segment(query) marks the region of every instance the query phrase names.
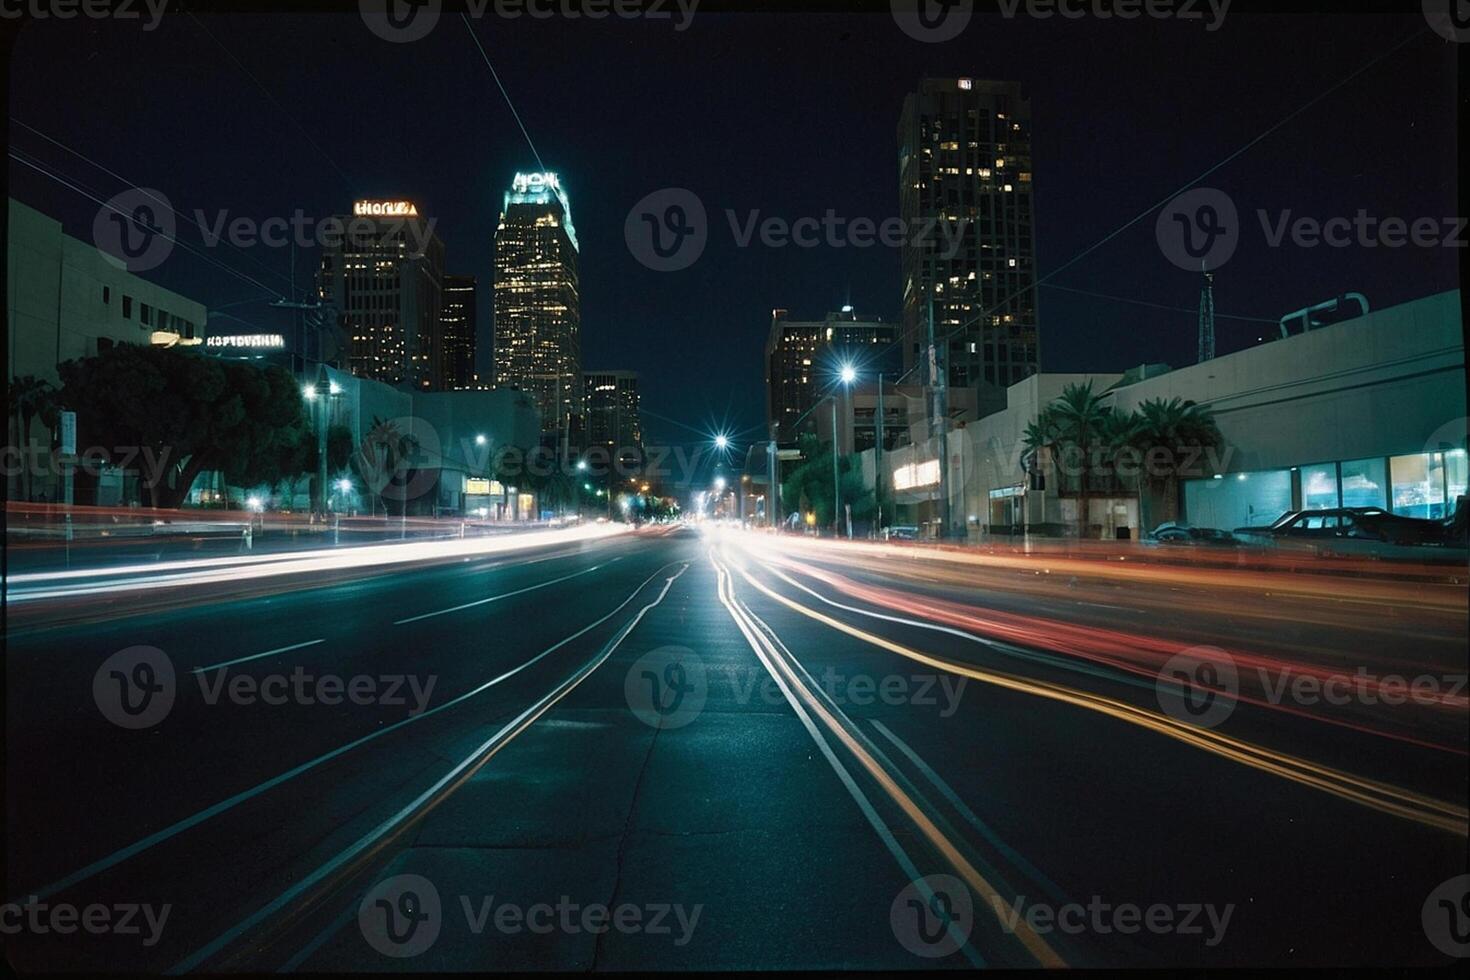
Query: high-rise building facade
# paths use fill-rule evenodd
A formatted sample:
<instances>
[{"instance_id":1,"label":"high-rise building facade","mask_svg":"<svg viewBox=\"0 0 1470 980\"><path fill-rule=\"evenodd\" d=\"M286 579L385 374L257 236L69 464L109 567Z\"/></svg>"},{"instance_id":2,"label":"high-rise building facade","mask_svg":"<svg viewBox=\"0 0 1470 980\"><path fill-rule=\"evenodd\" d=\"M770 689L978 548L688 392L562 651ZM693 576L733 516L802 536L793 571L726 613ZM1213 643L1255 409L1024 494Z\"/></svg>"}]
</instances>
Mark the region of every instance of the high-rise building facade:
<instances>
[{"instance_id":1,"label":"high-rise building facade","mask_svg":"<svg viewBox=\"0 0 1470 980\"><path fill-rule=\"evenodd\" d=\"M444 297L441 317L442 353L440 370L443 388L447 390L469 389L478 387L476 372L476 322L477 318L476 279L472 276L447 275L444 280Z\"/></svg>"},{"instance_id":2,"label":"high-rise building facade","mask_svg":"<svg viewBox=\"0 0 1470 980\"><path fill-rule=\"evenodd\" d=\"M600 371L585 373L584 380L586 407L586 448L601 447L621 458L631 456L641 459L643 446L640 414L639 375L630 371Z\"/></svg>"},{"instance_id":3,"label":"high-rise building facade","mask_svg":"<svg viewBox=\"0 0 1470 980\"><path fill-rule=\"evenodd\" d=\"M849 305L819 321L793 321L786 309L774 309L766 347L768 423L774 423L777 440L793 440L798 431L813 428L811 409L837 382L842 365L852 365L864 382L872 382L878 373L886 372L890 381L896 380L898 361L896 355L897 327L875 316L855 313Z\"/></svg>"},{"instance_id":4,"label":"high-rise building facade","mask_svg":"<svg viewBox=\"0 0 1470 980\"><path fill-rule=\"evenodd\" d=\"M580 309L577 242L568 200L556 173L517 173L505 197L496 237L494 291L495 387L525 390L535 398L546 433L567 433L573 429L572 418L582 412L582 365L580 341Z\"/></svg>"},{"instance_id":5,"label":"high-rise building facade","mask_svg":"<svg viewBox=\"0 0 1470 980\"><path fill-rule=\"evenodd\" d=\"M415 204L405 201L356 201L352 216L338 216L345 230L342 236L324 249L317 283L320 300L337 308L346 341L346 365L352 374L394 385L407 384L426 391L442 388L440 319L442 310L445 250L431 223L421 217Z\"/></svg>"},{"instance_id":6,"label":"high-rise building facade","mask_svg":"<svg viewBox=\"0 0 1470 980\"><path fill-rule=\"evenodd\" d=\"M1039 325L1037 311L1030 101L1020 83L963 78L926 79L905 100L898 129L900 212L908 230L901 252L903 295L902 333L905 368L921 367L912 378L927 382L927 316L931 298L937 359L947 365L949 385L1003 388L1037 372L1039 363ZM932 222L949 222L950 232L922 233Z\"/></svg>"}]
</instances>

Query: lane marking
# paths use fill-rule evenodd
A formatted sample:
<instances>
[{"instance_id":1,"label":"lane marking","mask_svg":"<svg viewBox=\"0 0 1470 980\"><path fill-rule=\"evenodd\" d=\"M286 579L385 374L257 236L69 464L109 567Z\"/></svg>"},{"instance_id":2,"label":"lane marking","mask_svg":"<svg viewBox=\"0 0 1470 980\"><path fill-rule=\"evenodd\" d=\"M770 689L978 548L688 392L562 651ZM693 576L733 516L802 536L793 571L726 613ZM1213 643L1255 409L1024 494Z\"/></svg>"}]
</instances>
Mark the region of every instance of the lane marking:
<instances>
[{"instance_id":1,"label":"lane marking","mask_svg":"<svg viewBox=\"0 0 1470 980\"><path fill-rule=\"evenodd\" d=\"M1035 680L981 669L930 655L842 622L777 593L741 568L741 574L753 587L796 612L905 658L991 685L1073 705L1127 722L1230 760L1374 809L1466 837L1468 812L1456 804L1332 768L1207 729L1196 727L1123 701L1045 681ZM949 632L946 627L853 609L858 613L934 631ZM830 605L848 609L787 578L779 571L770 569L775 575Z\"/></svg>"},{"instance_id":2,"label":"lane marking","mask_svg":"<svg viewBox=\"0 0 1470 980\"><path fill-rule=\"evenodd\" d=\"M275 649L222 662L207 666L192 668L190 672L196 674L287 652L312 646L323 643L326 639L322 638Z\"/></svg>"},{"instance_id":3,"label":"lane marking","mask_svg":"<svg viewBox=\"0 0 1470 980\"><path fill-rule=\"evenodd\" d=\"M403 625L483 605L534 591L590 573L620 560L624 556L620 556L583 570L538 584L510 592L436 611L418 615L395 621L393 625Z\"/></svg>"},{"instance_id":4,"label":"lane marking","mask_svg":"<svg viewBox=\"0 0 1470 980\"><path fill-rule=\"evenodd\" d=\"M42 888L27 889L12 901L22 902L25 897L45 898L105 871L173 837L361 746L401 728L437 714L472 698L522 671L610 619L629 604L641 590L669 565L665 565L646 579L616 608L601 618L555 644L524 663L442 704L373 731L189 816L87 865Z\"/></svg>"},{"instance_id":5,"label":"lane marking","mask_svg":"<svg viewBox=\"0 0 1470 980\"><path fill-rule=\"evenodd\" d=\"M909 879L928 892L923 878L872 805L834 753L792 691L801 692L802 700L873 778L952 867L988 901L999 920L1000 895L858 742L846 731L806 687L757 628L747 623L743 616L761 623L758 617L734 597L733 576L711 555L719 576L720 598L739 628L849 792ZM1067 965L1024 921L1020 921L1012 933L1043 966L1056 968ZM971 962L983 968L984 961L968 940L954 932L955 924L950 922L951 936L957 940Z\"/></svg>"},{"instance_id":6,"label":"lane marking","mask_svg":"<svg viewBox=\"0 0 1470 980\"><path fill-rule=\"evenodd\" d=\"M407 805L271 901L180 961L167 971L170 975L190 971L221 950L235 939L295 900L338 870L360 858L369 858L398 835L430 812L479 771L496 754L575 688L606 661L649 611L661 603L673 584L689 567L689 562L667 564L642 584L629 600L660 572L674 564L682 564L678 572L667 578L657 598L644 606L597 654L558 686L527 708L464 758L447 773Z\"/></svg>"}]
</instances>

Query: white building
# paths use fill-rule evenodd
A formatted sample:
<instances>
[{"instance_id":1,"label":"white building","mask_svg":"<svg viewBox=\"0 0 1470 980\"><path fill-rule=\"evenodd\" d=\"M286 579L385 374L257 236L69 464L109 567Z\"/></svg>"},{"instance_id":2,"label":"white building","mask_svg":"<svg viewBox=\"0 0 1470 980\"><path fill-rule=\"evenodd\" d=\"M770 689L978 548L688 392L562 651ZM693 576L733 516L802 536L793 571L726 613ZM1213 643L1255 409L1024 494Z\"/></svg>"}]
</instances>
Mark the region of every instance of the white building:
<instances>
[{"instance_id":1,"label":"white building","mask_svg":"<svg viewBox=\"0 0 1470 980\"><path fill-rule=\"evenodd\" d=\"M971 536L996 526L1076 525L1076 500L1058 495L1054 479L1038 490L1023 470L1025 426L1069 384L1091 382L1115 411L1131 411L1149 399L1188 398L1211 411L1226 443L1214 465L1180 484L1180 516L1191 524L1224 528L1268 523L1289 509L1378 505L1411 516L1444 516L1466 490L1466 381L1460 293L1451 291L1292 335L1174 371L1158 365L1122 374L1035 375L1007 388L1007 408L954 431L949 438L951 511L955 525L964 520ZM885 484L900 507L898 523L925 523L937 512L938 455L928 441L891 452L884 456ZM1105 538L1126 529L1130 538L1158 523L1145 496L1142 515L1136 493L1122 493L1091 500L1089 523Z\"/></svg>"}]
</instances>

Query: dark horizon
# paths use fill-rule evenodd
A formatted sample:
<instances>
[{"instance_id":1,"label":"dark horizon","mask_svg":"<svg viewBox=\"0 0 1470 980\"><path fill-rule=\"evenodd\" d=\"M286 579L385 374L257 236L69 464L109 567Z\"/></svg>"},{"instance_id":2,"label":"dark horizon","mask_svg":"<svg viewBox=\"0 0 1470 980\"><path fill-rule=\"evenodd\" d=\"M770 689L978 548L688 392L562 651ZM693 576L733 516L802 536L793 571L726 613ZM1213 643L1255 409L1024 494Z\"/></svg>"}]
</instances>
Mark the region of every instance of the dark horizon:
<instances>
[{"instance_id":1,"label":"dark horizon","mask_svg":"<svg viewBox=\"0 0 1470 980\"><path fill-rule=\"evenodd\" d=\"M1221 354L1250 345L1283 313L1350 291L1364 292L1375 310L1456 286L1455 249L1268 249L1255 211L1323 218L1364 208L1371 216L1456 214L1454 47L1426 28L1422 14L1335 16L1328 46L1316 18L1232 12L1218 31L1176 22L1013 21L979 14L960 39L931 46L904 37L885 10L871 15L788 15L774 32L768 16L700 12L682 33L666 22L478 22L474 26L545 163L567 186L581 242L584 368L639 371L649 442L692 445L719 428L758 439L764 431L762 347L772 307L815 319L846 303L896 321L901 287L896 248L737 248L731 226L759 216L884 218L897 214L896 126L904 94L925 74L1019 79L1032 90L1038 271L1043 277L1407 37L1413 39L1203 181L1228 192L1241 208L1242 244L1214 281ZM225 15L202 18L229 55L189 16L165 17L156 30L88 21L84 53L69 26L50 20L21 30L12 63L11 145L104 199L125 185L14 122L30 125L131 181L163 191L181 212L252 217L342 214L357 197L411 198L438 221L450 273L477 276L481 377L489 363L493 235L502 193L515 172L538 164L460 20L446 15L424 42L400 46L380 41L353 15L292 18ZM1043 372L1119 371L1142 362L1193 363L1199 280L1159 255L1151 214L1039 288ZM623 241L623 222L632 203L665 185L691 188L708 208L710 244L693 268L658 274L634 261ZM279 329L264 292L179 251L148 278L265 329ZM11 195L63 220L67 232L87 240L96 202L12 162ZM288 250L254 247L247 258L221 246L211 256L284 293L290 288ZM1199 77L1201 84L1159 85L1154 51L1173 50L1178 78ZM310 288L315 253L296 255L295 290Z\"/></svg>"}]
</instances>

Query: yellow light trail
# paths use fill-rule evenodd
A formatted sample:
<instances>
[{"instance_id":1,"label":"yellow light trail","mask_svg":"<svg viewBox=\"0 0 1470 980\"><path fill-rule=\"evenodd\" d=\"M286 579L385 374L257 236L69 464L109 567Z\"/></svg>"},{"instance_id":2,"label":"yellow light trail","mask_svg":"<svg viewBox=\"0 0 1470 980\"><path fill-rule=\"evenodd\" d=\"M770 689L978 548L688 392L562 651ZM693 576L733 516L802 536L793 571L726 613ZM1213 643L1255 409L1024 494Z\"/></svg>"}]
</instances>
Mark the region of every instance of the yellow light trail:
<instances>
[{"instance_id":1,"label":"yellow light trail","mask_svg":"<svg viewBox=\"0 0 1470 980\"><path fill-rule=\"evenodd\" d=\"M1044 681L1023 678L942 659L846 624L773 591L740 567L741 574L753 587L789 608L834 629L914 661L998 687L1066 703L1115 718L1238 763L1383 812L1462 836L1467 836L1467 811L1463 807L1381 782L1354 775L1203 728L1196 727L1116 699Z\"/></svg>"}]
</instances>

